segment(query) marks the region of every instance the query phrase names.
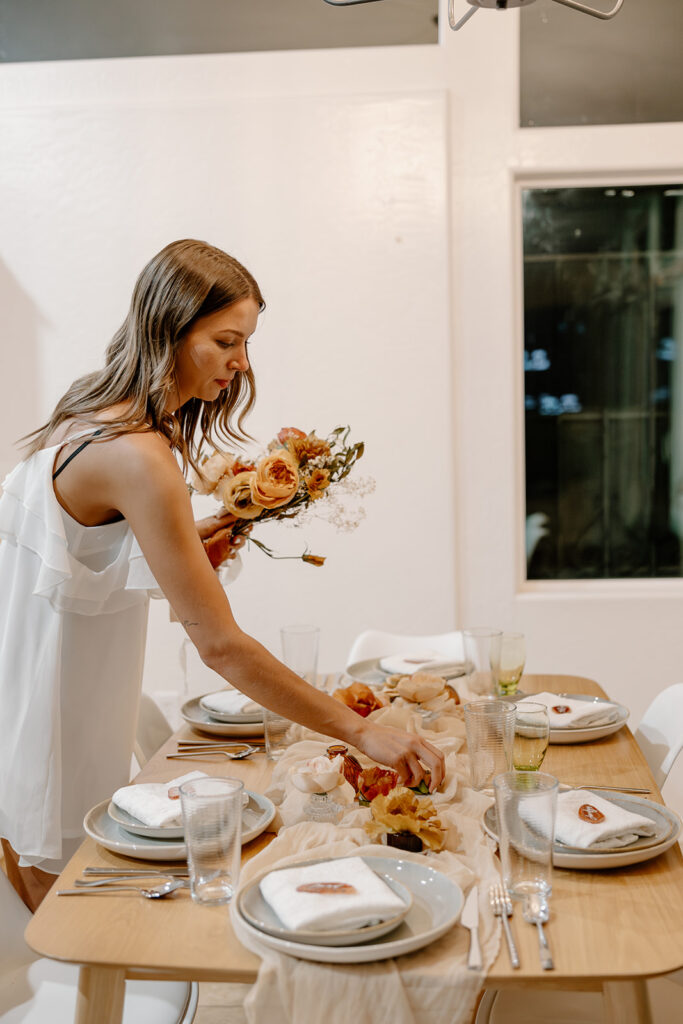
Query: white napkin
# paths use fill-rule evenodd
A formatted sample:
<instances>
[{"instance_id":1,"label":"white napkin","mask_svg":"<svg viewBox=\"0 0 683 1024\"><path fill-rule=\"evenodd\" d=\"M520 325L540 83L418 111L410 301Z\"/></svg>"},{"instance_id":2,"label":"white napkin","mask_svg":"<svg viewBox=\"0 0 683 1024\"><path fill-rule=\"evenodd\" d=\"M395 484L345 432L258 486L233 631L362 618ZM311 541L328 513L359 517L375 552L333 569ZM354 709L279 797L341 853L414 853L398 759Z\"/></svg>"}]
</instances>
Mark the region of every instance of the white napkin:
<instances>
[{"instance_id":1,"label":"white napkin","mask_svg":"<svg viewBox=\"0 0 683 1024\"><path fill-rule=\"evenodd\" d=\"M518 720L524 723L523 708L525 702L538 703L544 704L548 709L549 724L551 729L578 728L609 724L618 718L619 710L615 705L605 702L581 701L546 692L542 692L516 701L518 709ZM551 709L558 706L569 707L569 712L557 713Z\"/></svg>"},{"instance_id":2,"label":"white napkin","mask_svg":"<svg viewBox=\"0 0 683 1024\"><path fill-rule=\"evenodd\" d=\"M412 675L417 672L428 672L439 674L452 672L459 664L455 660L437 652L432 651L409 654L387 656L379 659L379 665L382 670L390 674Z\"/></svg>"},{"instance_id":3,"label":"white napkin","mask_svg":"<svg viewBox=\"0 0 683 1024\"><path fill-rule=\"evenodd\" d=\"M215 711L225 714L237 715L242 714L253 714L262 710L262 706L238 690L221 690L201 697L201 705L210 711Z\"/></svg>"},{"instance_id":4,"label":"white napkin","mask_svg":"<svg viewBox=\"0 0 683 1024\"><path fill-rule=\"evenodd\" d=\"M560 793L558 799L555 836L557 840L567 845L584 849L598 850L604 847L626 846L636 841L639 836L653 836L656 832L656 825L652 820L642 815L632 813L589 790L574 790ZM604 815L604 822L593 823L583 820L579 815L579 809L584 805L591 805Z\"/></svg>"},{"instance_id":5,"label":"white napkin","mask_svg":"<svg viewBox=\"0 0 683 1024\"><path fill-rule=\"evenodd\" d=\"M128 813L147 826L159 828L181 824L181 813L180 798L172 799L168 797L169 789L198 778L208 777L205 772L194 771L165 783L142 783L120 788L113 795L112 799L115 805Z\"/></svg>"},{"instance_id":6,"label":"white napkin","mask_svg":"<svg viewBox=\"0 0 683 1024\"><path fill-rule=\"evenodd\" d=\"M405 908L404 901L359 857L348 857L300 867L296 867L270 872L259 883L261 894L287 928L323 931L339 927L356 928L391 917ZM357 891L353 894L309 893L296 891L301 884L332 881L349 884Z\"/></svg>"}]
</instances>

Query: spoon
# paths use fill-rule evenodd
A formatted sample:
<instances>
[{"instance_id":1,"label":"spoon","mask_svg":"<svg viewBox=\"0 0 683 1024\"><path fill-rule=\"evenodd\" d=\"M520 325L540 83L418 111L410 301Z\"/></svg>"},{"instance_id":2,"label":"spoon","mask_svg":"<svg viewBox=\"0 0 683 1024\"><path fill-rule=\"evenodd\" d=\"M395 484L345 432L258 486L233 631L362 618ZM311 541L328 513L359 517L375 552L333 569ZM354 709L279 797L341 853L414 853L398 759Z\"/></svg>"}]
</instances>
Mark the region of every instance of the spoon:
<instances>
[{"instance_id":1,"label":"spoon","mask_svg":"<svg viewBox=\"0 0 683 1024\"><path fill-rule=\"evenodd\" d=\"M549 919L549 908L546 898L538 893L532 893L525 898L523 905L523 918L529 923L535 924L538 928L539 950L541 965L544 970L553 970L554 965L542 924Z\"/></svg>"},{"instance_id":2,"label":"spoon","mask_svg":"<svg viewBox=\"0 0 683 1024\"><path fill-rule=\"evenodd\" d=\"M179 888L186 886L186 881L179 879L170 879L157 886L146 888L141 888L134 886L111 885L107 888L99 888L94 890L90 887L61 890L57 892L57 896L94 895L132 891L148 899L160 899L169 895Z\"/></svg>"}]
</instances>

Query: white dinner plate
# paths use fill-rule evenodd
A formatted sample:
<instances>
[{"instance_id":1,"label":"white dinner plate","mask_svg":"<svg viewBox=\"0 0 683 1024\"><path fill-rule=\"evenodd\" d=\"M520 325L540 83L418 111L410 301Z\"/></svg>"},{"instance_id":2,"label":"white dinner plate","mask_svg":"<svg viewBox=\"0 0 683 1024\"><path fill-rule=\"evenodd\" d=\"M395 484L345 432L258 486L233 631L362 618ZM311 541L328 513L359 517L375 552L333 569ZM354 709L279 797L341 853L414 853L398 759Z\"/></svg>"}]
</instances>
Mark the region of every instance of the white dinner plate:
<instances>
[{"instance_id":1,"label":"white dinner plate","mask_svg":"<svg viewBox=\"0 0 683 1024\"><path fill-rule=\"evenodd\" d=\"M380 937L396 929L409 912L413 901L412 893L402 884L374 866L368 859L367 862L377 875L400 897L404 904L403 909L391 917L374 924L363 927L330 929L316 931L300 929L293 930L286 927L262 896L258 883L265 875L259 876L241 891L238 897L238 909L247 922L262 932L295 942L337 947L342 946L358 945ZM320 862L322 860L311 860L298 863L297 867ZM323 862L330 859L324 857Z\"/></svg>"},{"instance_id":2,"label":"white dinner plate","mask_svg":"<svg viewBox=\"0 0 683 1024\"><path fill-rule=\"evenodd\" d=\"M265 733L262 715L258 720L252 723L238 722L221 722L211 717L200 705L201 698L195 698L186 702L181 708L181 715L187 723L197 730L219 736L246 737L261 736Z\"/></svg>"},{"instance_id":3,"label":"white dinner plate","mask_svg":"<svg viewBox=\"0 0 683 1024\"><path fill-rule=\"evenodd\" d=\"M116 853L142 860L157 861L184 861L186 857L186 848L184 842L174 839L162 839L136 835L127 831L108 815L109 800L104 800L89 811L84 818L84 828L87 834L106 849ZM242 820L242 843L246 844L266 830L275 815L275 806L266 796L250 791L245 791L249 796L249 804L243 809Z\"/></svg>"},{"instance_id":4,"label":"white dinner plate","mask_svg":"<svg viewBox=\"0 0 683 1024\"><path fill-rule=\"evenodd\" d=\"M390 673L381 670L379 657L353 663L346 668L345 673L355 681L361 682L372 687L379 687L384 685ZM447 680L465 675L465 666L458 666L452 663L449 670L444 676Z\"/></svg>"},{"instance_id":5,"label":"white dinner plate","mask_svg":"<svg viewBox=\"0 0 683 1024\"><path fill-rule=\"evenodd\" d=\"M595 787L593 791L597 794L628 811L648 817L655 823L657 833L655 837L641 837L631 845L600 850L584 850L555 842L553 849L553 866L571 869L596 870L621 867L644 862L657 856L669 849L677 840L681 830L681 819L668 808L652 801L630 794L618 794ZM491 806L483 815L484 830L498 842L498 833L495 807Z\"/></svg>"},{"instance_id":6,"label":"white dinner plate","mask_svg":"<svg viewBox=\"0 0 683 1024\"><path fill-rule=\"evenodd\" d=\"M261 709L252 712L230 713L217 710L211 708L205 703L206 697L213 695L207 694L199 698L199 705L200 709L208 714L210 718L218 722L236 724L246 724L251 725L255 723L259 723L263 724L263 710Z\"/></svg>"},{"instance_id":7,"label":"white dinner plate","mask_svg":"<svg viewBox=\"0 0 683 1024\"><path fill-rule=\"evenodd\" d=\"M629 717L629 709L613 701L607 701L601 698L586 695L561 693L556 696L591 703L605 703L612 704L617 710L617 718L612 722L606 724L584 727L551 728L549 732L549 743L554 744L567 744L589 742L613 734L624 726ZM529 695L532 701L534 695Z\"/></svg>"},{"instance_id":8,"label":"white dinner plate","mask_svg":"<svg viewBox=\"0 0 683 1024\"><path fill-rule=\"evenodd\" d=\"M182 824L153 827L146 825L118 806L111 800L107 808L107 813L111 819L128 832L138 836L167 840L182 840L184 833L184 829Z\"/></svg>"},{"instance_id":9,"label":"white dinner plate","mask_svg":"<svg viewBox=\"0 0 683 1024\"><path fill-rule=\"evenodd\" d=\"M296 942L268 934L251 925L239 911L239 900L234 909L235 924L252 940L274 950L300 959L330 963L363 963L393 958L419 949L438 939L452 928L459 918L464 900L462 891L456 883L428 865L400 859L377 857L365 857L365 862L385 876L401 883L413 896L412 907L401 924L389 934L361 944L346 946L325 946Z\"/></svg>"}]
</instances>

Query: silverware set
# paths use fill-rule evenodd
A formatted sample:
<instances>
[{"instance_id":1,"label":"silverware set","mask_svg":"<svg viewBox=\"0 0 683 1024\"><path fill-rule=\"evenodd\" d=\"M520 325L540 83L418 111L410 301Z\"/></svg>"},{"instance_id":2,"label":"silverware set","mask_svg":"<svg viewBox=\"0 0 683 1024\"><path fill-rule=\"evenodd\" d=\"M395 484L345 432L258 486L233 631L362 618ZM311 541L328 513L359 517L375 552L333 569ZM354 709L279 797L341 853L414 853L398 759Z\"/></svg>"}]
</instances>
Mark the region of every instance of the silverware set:
<instances>
[{"instance_id":1,"label":"silverware set","mask_svg":"<svg viewBox=\"0 0 683 1024\"><path fill-rule=\"evenodd\" d=\"M60 896L96 895L134 892L147 899L160 899L170 895L178 889L189 888L190 884L188 872L145 869L137 870L129 869L85 867L82 874L90 877L75 880L73 889L58 890L56 894ZM148 884L140 886L128 884L137 877ZM151 886L150 882L155 879L159 879L158 884Z\"/></svg>"},{"instance_id":2,"label":"silverware set","mask_svg":"<svg viewBox=\"0 0 683 1024\"><path fill-rule=\"evenodd\" d=\"M539 948L540 959L543 970L554 970L554 964L543 926L549 917L549 907L547 899L540 894L531 894L524 899L522 906L522 913L525 921L536 926L538 930ZM490 887L489 892L489 898L491 906L495 915L501 918L509 952L510 962L513 969L519 968L520 962L514 938L509 920L513 913L513 906L511 898L504 884L497 884Z\"/></svg>"},{"instance_id":3,"label":"silverware set","mask_svg":"<svg viewBox=\"0 0 683 1024\"><path fill-rule=\"evenodd\" d=\"M223 757L229 760L239 760L244 759L264 749L250 740L249 742L228 742L222 743L210 742L202 743L195 741L179 742L176 753L167 755L167 759L183 759L206 760L216 756Z\"/></svg>"}]
</instances>

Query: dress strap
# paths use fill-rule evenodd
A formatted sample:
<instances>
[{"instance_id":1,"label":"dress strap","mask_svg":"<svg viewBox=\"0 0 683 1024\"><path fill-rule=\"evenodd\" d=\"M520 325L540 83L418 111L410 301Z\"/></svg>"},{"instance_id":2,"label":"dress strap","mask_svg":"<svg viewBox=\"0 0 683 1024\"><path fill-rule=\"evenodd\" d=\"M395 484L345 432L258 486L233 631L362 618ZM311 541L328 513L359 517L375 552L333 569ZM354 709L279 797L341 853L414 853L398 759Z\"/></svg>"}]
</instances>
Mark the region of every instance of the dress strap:
<instances>
[{"instance_id":1,"label":"dress strap","mask_svg":"<svg viewBox=\"0 0 683 1024\"><path fill-rule=\"evenodd\" d=\"M95 437L103 433L105 428L103 427L95 431L72 452L52 475L53 482L56 478L68 465L86 446L90 444Z\"/></svg>"}]
</instances>

